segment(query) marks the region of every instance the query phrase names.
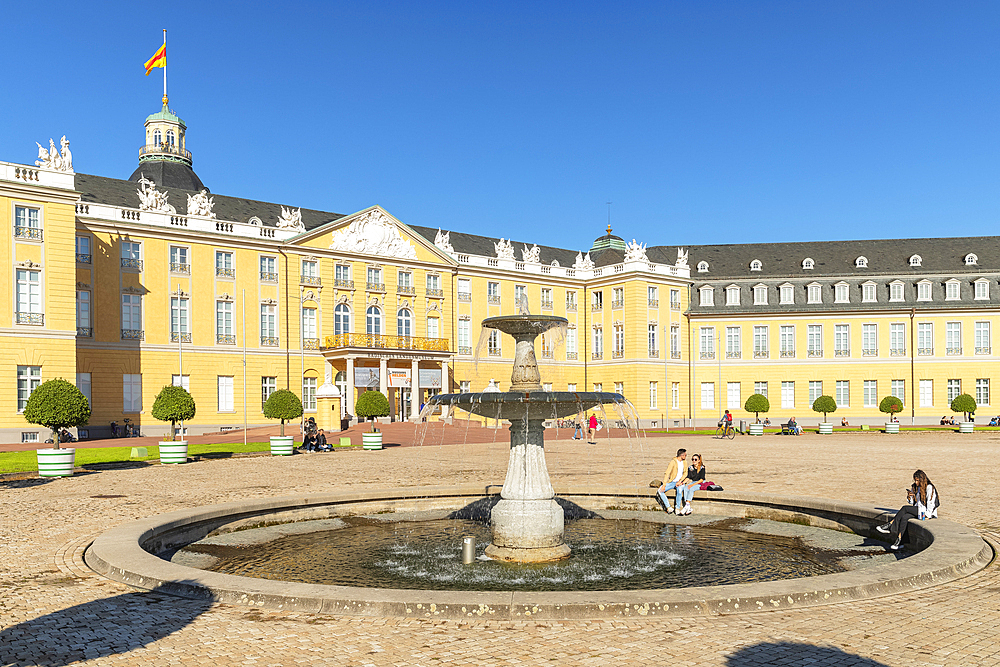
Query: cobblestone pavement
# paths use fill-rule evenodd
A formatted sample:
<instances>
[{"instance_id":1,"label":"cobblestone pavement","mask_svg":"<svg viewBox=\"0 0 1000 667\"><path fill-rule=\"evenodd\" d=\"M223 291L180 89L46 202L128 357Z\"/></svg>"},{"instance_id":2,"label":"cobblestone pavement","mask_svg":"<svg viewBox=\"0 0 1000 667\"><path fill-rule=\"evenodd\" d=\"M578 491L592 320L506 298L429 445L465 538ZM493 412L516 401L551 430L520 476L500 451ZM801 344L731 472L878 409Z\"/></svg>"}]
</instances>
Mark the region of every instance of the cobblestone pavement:
<instances>
[{"instance_id":1,"label":"cobblestone pavement","mask_svg":"<svg viewBox=\"0 0 1000 667\"><path fill-rule=\"evenodd\" d=\"M378 452L349 451L278 458L264 457L208 461L181 466L143 466L83 473L63 480L0 480L0 665L294 665L327 664L351 666L664 664L680 666L823 665L853 666L1000 665L1000 566L993 564L975 575L923 591L853 603L741 615L652 620L536 622L456 621L320 616L283 612L266 612L137 592L92 573L83 565L82 554L90 538L113 525L170 510L246 498L344 489L503 481L507 452L502 431L495 444L395 447ZM562 440L547 445L549 468L557 482L648 485L679 446L704 454L711 479L730 489L837 498L896 509L902 502L914 468L921 467L940 486L942 515L974 527L993 540L1000 537L1000 486L993 481L1000 434L917 433L895 436L860 434L746 437L720 442L708 436L662 437L645 441L603 441L597 446Z\"/></svg>"}]
</instances>

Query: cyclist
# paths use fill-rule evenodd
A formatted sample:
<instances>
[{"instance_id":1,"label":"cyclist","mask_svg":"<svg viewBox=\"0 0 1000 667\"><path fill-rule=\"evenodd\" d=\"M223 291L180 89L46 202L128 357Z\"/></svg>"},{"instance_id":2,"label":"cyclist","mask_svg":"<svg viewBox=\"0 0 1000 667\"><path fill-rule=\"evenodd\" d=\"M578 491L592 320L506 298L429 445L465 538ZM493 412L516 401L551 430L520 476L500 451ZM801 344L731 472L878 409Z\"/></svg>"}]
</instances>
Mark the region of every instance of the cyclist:
<instances>
[{"instance_id":1,"label":"cyclist","mask_svg":"<svg viewBox=\"0 0 1000 667\"><path fill-rule=\"evenodd\" d=\"M727 408L723 417L723 425L728 432L728 429L732 428L733 422L733 416Z\"/></svg>"}]
</instances>

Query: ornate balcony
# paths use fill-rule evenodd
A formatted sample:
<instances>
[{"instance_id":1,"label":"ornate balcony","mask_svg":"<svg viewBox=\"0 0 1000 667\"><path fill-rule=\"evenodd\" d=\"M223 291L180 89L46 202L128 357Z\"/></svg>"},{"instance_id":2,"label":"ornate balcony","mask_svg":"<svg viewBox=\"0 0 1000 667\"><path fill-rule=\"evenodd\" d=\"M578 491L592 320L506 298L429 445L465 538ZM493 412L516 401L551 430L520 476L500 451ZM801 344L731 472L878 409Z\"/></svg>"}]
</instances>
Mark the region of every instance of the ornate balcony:
<instances>
[{"instance_id":1,"label":"ornate balcony","mask_svg":"<svg viewBox=\"0 0 1000 667\"><path fill-rule=\"evenodd\" d=\"M260 345L263 347L279 347L279 338L271 336L260 336Z\"/></svg>"},{"instance_id":2,"label":"ornate balcony","mask_svg":"<svg viewBox=\"0 0 1000 667\"><path fill-rule=\"evenodd\" d=\"M260 281L263 282L277 283L279 278L277 273L271 272L261 271L259 275L260 275Z\"/></svg>"},{"instance_id":3,"label":"ornate balcony","mask_svg":"<svg viewBox=\"0 0 1000 667\"><path fill-rule=\"evenodd\" d=\"M765 359L769 358L769 350L754 350L754 359Z\"/></svg>"},{"instance_id":4,"label":"ornate balcony","mask_svg":"<svg viewBox=\"0 0 1000 667\"><path fill-rule=\"evenodd\" d=\"M322 281L321 277L317 276L305 275L300 275L300 283L301 285L318 287L322 285Z\"/></svg>"},{"instance_id":5,"label":"ornate balcony","mask_svg":"<svg viewBox=\"0 0 1000 667\"><path fill-rule=\"evenodd\" d=\"M595 352L592 352L592 360L599 360L603 359L603 353L599 351Z\"/></svg>"},{"instance_id":6,"label":"ornate balcony","mask_svg":"<svg viewBox=\"0 0 1000 667\"><path fill-rule=\"evenodd\" d=\"M625 308L624 307L624 300L614 300L612 303L612 309L616 310Z\"/></svg>"},{"instance_id":7,"label":"ornate balcony","mask_svg":"<svg viewBox=\"0 0 1000 667\"><path fill-rule=\"evenodd\" d=\"M850 349L835 349L834 353L836 357L850 357Z\"/></svg>"},{"instance_id":8,"label":"ornate balcony","mask_svg":"<svg viewBox=\"0 0 1000 667\"><path fill-rule=\"evenodd\" d=\"M170 338L171 342L178 342L189 343L192 341L192 334L189 332L180 332L172 331L170 334Z\"/></svg>"},{"instance_id":9,"label":"ornate balcony","mask_svg":"<svg viewBox=\"0 0 1000 667\"><path fill-rule=\"evenodd\" d=\"M442 298L444 295L444 290L437 288L427 288L426 293L427 297L434 298Z\"/></svg>"},{"instance_id":10,"label":"ornate balcony","mask_svg":"<svg viewBox=\"0 0 1000 667\"><path fill-rule=\"evenodd\" d=\"M680 310L681 306L680 302L675 301L671 301L670 306L671 310Z\"/></svg>"},{"instance_id":11,"label":"ornate balcony","mask_svg":"<svg viewBox=\"0 0 1000 667\"><path fill-rule=\"evenodd\" d=\"M795 358L795 350L793 349L789 350L779 350L779 358Z\"/></svg>"},{"instance_id":12,"label":"ornate balcony","mask_svg":"<svg viewBox=\"0 0 1000 667\"><path fill-rule=\"evenodd\" d=\"M457 298L459 302L472 302L472 294L468 292L457 292Z\"/></svg>"},{"instance_id":13,"label":"ornate balcony","mask_svg":"<svg viewBox=\"0 0 1000 667\"><path fill-rule=\"evenodd\" d=\"M336 288L351 289L355 288L354 281L349 279L338 278L334 280L334 287Z\"/></svg>"},{"instance_id":14,"label":"ornate balcony","mask_svg":"<svg viewBox=\"0 0 1000 667\"><path fill-rule=\"evenodd\" d=\"M933 348L918 348L917 352L918 356L933 356Z\"/></svg>"},{"instance_id":15,"label":"ornate balcony","mask_svg":"<svg viewBox=\"0 0 1000 667\"><path fill-rule=\"evenodd\" d=\"M77 337L93 337L93 331L91 327L77 327Z\"/></svg>"},{"instance_id":16,"label":"ornate balcony","mask_svg":"<svg viewBox=\"0 0 1000 667\"><path fill-rule=\"evenodd\" d=\"M566 311L569 312L577 312L577 303L575 302L567 302L566 305Z\"/></svg>"},{"instance_id":17,"label":"ornate balcony","mask_svg":"<svg viewBox=\"0 0 1000 667\"><path fill-rule=\"evenodd\" d=\"M15 323L25 325L37 325L39 326L44 325L44 314L40 313L22 312L15 312Z\"/></svg>"},{"instance_id":18,"label":"ornate balcony","mask_svg":"<svg viewBox=\"0 0 1000 667\"><path fill-rule=\"evenodd\" d=\"M92 263L92 258L91 254L83 253L76 253L76 259L77 263L90 264Z\"/></svg>"},{"instance_id":19,"label":"ornate balcony","mask_svg":"<svg viewBox=\"0 0 1000 667\"><path fill-rule=\"evenodd\" d=\"M170 272L175 273L191 274L191 268L190 264L182 263L170 262L169 267Z\"/></svg>"},{"instance_id":20,"label":"ornate balcony","mask_svg":"<svg viewBox=\"0 0 1000 667\"><path fill-rule=\"evenodd\" d=\"M741 359L741 351L726 351L726 359Z\"/></svg>"},{"instance_id":21,"label":"ornate balcony","mask_svg":"<svg viewBox=\"0 0 1000 667\"><path fill-rule=\"evenodd\" d=\"M680 359L681 357L681 352L678 350L672 350L671 353L671 359Z\"/></svg>"},{"instance_id":22,"label":"ornate balcony","mask_svg":"<svg viewBox=\"0 0 1000 667\"><path fill-rule=\"evenodd\" d=\"M217 345L236 345L236 336L231 334L217 334Z\"/></svg>"},{"instance_id":23,"label":"ornate balcony","mask_svg":"<svg viewBox=\"0 0 1000 667\"><path fill-rule=\"evenodd\" d=\"M398 285L396 292L398 295L411 296L416 296L416 288L412 286L402 285Z\"/></svg>"},{"instance_id":24,"label":"ornate balcony","mask_svg":"<svg viewBox=\"0 0 1000 667\"><path fill-rule=\"evenodd\" d=\"M18 238L36 240L40 241L43 240L43 233L41 228L25 226L15 226L15 231L14 236Z\"/></svg>"},{"instance_id":25,"label":"ornate balcony","mask_svg":"<svg viewBox=\"0 0 1000 667\"><path fill-rule=\"evenodd\" d=\"M501 355L501 349L499 348L489 348L488 351L488 356L495 357L500 357Z\"/></svg>"},{"instance_id":26,"label":"ornate balcony","mask_svg":"<svg viewBox=\"0 0 1000 667\"><path fill-rule=\"evenodd\" d=\"M458 354L463 355L470 355L471 357L473 351L471 346L458 346Z\"/></svg>"},{"instance_id":27,"label":"ornate balcony","mask_svg":"<svg viewBox=\"0 0 1000 667\"><path fill-rule=\"evenodd\" d=\"M545 300L541 301L541 309L544 310L552 310L553 308L553 301L549 300Z\"/></svg>"},{"instance_id":28,"label":"ornate balcony","mask_svg":"<svg viewBox=\"0 0 1000 667\"><path fill-rule=\"evenodd\" d=\"M862 357L873 357L878 355L877 349L872 348L868 349L862 348Z\"/></svg>"},{"instance_id":29,"label":"ornate balcony","mask_svg":"<svg viewBox=\"0 0 1000 667\"><path fill-rule=\"evenodd\" d=\"M303 350L320 350L320 339L316 338L303 338Z\"/></svg>"},{"instance_id":30,"label":"ornate balcony","mask_svg":"<svg viewBox=\"0 0 1000 667\"><path fill-rule=\"evenodd\" d=\"M141 259L131 258L121 258L121 268L126 269L130 269L139 271L143 271L143 262Z\"/></svg>"},{"instance_id":31,"label":"ornate balcony","mask_svg":"<svg viewBox=\"0 0 1000 667\"><path fill-rule=\"evenodd\" d=\"M807 358L823 358L823 349L809 349L807 352Z\"/></svg>"},{"instance_id":32,"label":"ornate balcony","mask_svg":"<svg viewBox=\"0 0 1000 667\"><path fill-rule=\"evenodd\" d=\"M659 356L658 349L649 349L648 352L649 358L659 358Z\"/></svg>"},{"instance_id":33,"label":"ornate balcony","mask_svg":"<svg viewBox=\"0 0 1000 667\"><path fill-rule=\"evenodd\" d=\"M386 291L384 283L368 281L366 283L366 290L370 292L384 292Z\"/></svg>"},{"instance_id":34,"label":"ornate balcony","mask_svg":"<svg viewBox=\"0 0 1000 667\"><path fill-rule=\"evenodd\" d=\"M553 351L549 349L545 349L543 348L541 352L542 359L543 358L548 359L552 359L553 357Z\"/></svg>"},{"instance_id":35,"label":"ornate balcony","mask_svg":"<svg viewBox=\"0 0 1000 667\"><path fill-rule=\"evenodd\" d=\"M612 358L615 359L619 359L624 357L624 351L622 350L613 350L612 354Z\"/></svg>"},{"instance_id":36,"label":"ornate balcony","mask_svg":"<svg viewBox=\"0 0 1000 667\"><path fill-rule=\"evenodd\" d=\"M975 347L975 355L991 355L991 347Z\"/></svg>"},{"instance_id":37,"label":"ornate balcony","mask_svg":"<svg viewBox=\"0 0 1000 667\"><path fill-rule=\"evenodd\" d=\"M592 304L592 312L601 312L603 309L603 304L599 303L594 303L596 304Z\"/></svg>"},{"instance_id":38,"label":"ornate balcony","mask_svg":"<svg viewBox=\"0 0 1000 667\"><path fill-rule=\"evenodd\" d=\"M139 154L140 158L147 155L167 154L180 157L185 160L190 164L192 160L191 152L180 148L173 144L164 142L159 144L151 144L140 147Z\"/></svg>"},{"instance_id":39,"label":"ornate balcony","mask_svg":"<svg viewBox=\"0 0 1000 667\"><path fill-rule=\"evenodd\" d=\"M658 299L648 299L648 307L653 308L658 308Z\"/></svg>"},{"instance_id":40,"label":"ornate balcony","mask_svg":"<svg viewBox=\"0 0 1000 667\"><path fill-rule=\"evenodd\" d=\"M946 355L951 356L962 356L962 347L946 347Z\"/></svg>"},{"instance_id":41,"label":"ornate balcony","mask_svg":"<svg viewBox=\"0 0 1000 667\"><path fill-rule=\"evenodd\" d=\"M431 338L408 336L384 335L354 333L352 334L339 334L325 337L322 348L332 349L353 347L371 349L388 349L411 350L445 352L449 352L449 340L442 338ZM497 355L490 356L499 356L499 349Z\"/></svg>"},{"instance_id":42,"label":"ornate balcony","mask_svg":"<svg viewBox=\"0 0 1000 667\"><path fill-rule=\"evenodd\" d=\"M234 269L230 268L216 267L216 277L229 278L235 278L235 273Z\"/></svg>"},{"instance_id":43,"label":"ornate balcony","mask_svg":"<svg viewBox=\"0 0 1000 667\"><path fill-rule=\"evenodd\" d=\"M715 355L714 351L701 351L700 354L700 360L711 360L715 359Z\"/></svg>"},{"instance_id":44,"label":"ornate balcony","mask_svg":"<svg viewBox=\"0 0 1000 667\"><path fill-rule=\"evenodd\" d=\"M144 341L144 330L128 329L121 329L121 340L129 340Z\"/></svg>"},{"instance_id":45,"label":"ornate balcony","mask_svg":"<svg viewBox=\"0 0 1000 667\"><path fill-rule=\"evenodd\" d=\"M896 348L894 349L890 349L890 356L895 357L906 357L906 352L905 348Z\"/></svg>"},{"instance_id":46,"label":"ornate balcony","mask_svg":"<svg viewBox=\"0 0 1000 667\"><path fill-rule=\"evenodd\" d=\"M570 361L576 361L578 358L578 353L576 352L567 352L566 355L566 359Z\"/></svg>"},{"instance_id":47,"label":"ornate balcony","mask_svg":"<svg viewBox=\"0 0 1000 667\"><path fill-rule=\"evenodd\" d=\"M501 299L500 295L488 295L487 300L488 305L501 305Z\"/></svg>"}]
</instances>

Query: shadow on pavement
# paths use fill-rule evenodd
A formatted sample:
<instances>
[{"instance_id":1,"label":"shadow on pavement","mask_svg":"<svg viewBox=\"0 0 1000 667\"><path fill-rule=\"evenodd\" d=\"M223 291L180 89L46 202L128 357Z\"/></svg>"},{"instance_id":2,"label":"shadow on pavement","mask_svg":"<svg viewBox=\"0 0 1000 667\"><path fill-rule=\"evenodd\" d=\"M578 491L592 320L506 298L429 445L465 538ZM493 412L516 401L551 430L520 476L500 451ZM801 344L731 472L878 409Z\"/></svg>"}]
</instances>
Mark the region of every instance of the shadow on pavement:
<instances>
[{"instance_id":1,"label":"shadow on pavement","mask_svg":"<svg viewBox=\"0 0 1000 667\"><path fill-rule=\"evenodd\" d=\"M801 667L823 665L835 665L839 667L889 667L884 663L862 657L834 647L817 646L803 643L783 642L767 642L745 647L728 657L726 663L727 667L757 667L762 666Z\"/></svg>"},{"instance_id":2,"label":"shadow on pavement","mask_svg":"<svg viewBox=\"0 0 1000 667\"><path fill-rule=\"evenodd\" d=\"M74 606L8 627L0 632L0 664L28 664L49 667L59 667L80 661L122 654L148 645L187 626L212 605L213 601L184 599L152 591L127 593Z\"/></svg>"},{"instance_id":3,"label":"shadow on pavement","mask_svg":"<svg viewBox=\"0 0 1000 667\"><path fill-rule=\"evenodd\" d=\"M0 480L0 488L12 489L29 488L44 485L58 478L50 478L30 477L32 478L18 479L14 479Z\"/></svg>"}]
</instances>

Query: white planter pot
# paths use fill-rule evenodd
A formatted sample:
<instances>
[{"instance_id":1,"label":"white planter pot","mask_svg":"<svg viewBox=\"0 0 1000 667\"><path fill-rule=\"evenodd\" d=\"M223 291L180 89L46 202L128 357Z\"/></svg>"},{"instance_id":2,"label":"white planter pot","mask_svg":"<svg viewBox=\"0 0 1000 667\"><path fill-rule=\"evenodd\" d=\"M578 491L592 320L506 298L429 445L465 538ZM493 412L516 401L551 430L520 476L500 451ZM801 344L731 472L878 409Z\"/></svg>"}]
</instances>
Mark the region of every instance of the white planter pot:
<instances>
[{"instance_id":1,"label":"white planter pot","mask_svg":"<svg viewBox=\"0 0 1000 667\"><path fill-rule=\"evenodd\" d=\"M901 425L897 422L884 423L884 432L888 434L899 434L899 426Z\"/></svg>"},{"instance_id":2,"label":"white planter pot","mask_svg":"<svg viewBox=\"0 0 1000 667\"><path fill-rule=\"evenodd\" d=\"M381 450L383 445L382 432L378 431L379 432L367 432L362 434L363 438L363 450Z\"/></svg>"},{"instance_id":3,"label":"white planter pot","mask_svg":"<svg viewBox=\"0 0 1000 667\"><path fill-rule=\"evenodd\" d=\"M974 433L974 427L975 423L973 422L959 422L959 433Z\"/></svg>"},{"instance_id":4,"label":"white planter pot","mask_svg":"<svg viewBox=\"0 0 1000 667\"><path fill-rule=\"evenodd\" d=\"M186 463L187 459L188 445L188 441L162 441L158 442L160 464L177 464Z\"/></svg>"},{"instance_id":5,"label":"white planter pot","mask_svg":"<svg viewBox=\"0 0 1000 667\"><path fill-rule=\"evenodd\" d=\"M750 423L749 426L749 435L763 436L764 427L762 423Z\"/></svg>"},{"instance_id":6,"label":"white planter pot","mask_svg":"<svg viewBox=\"0 0 1000 667\"><path fill-rule=\"evenodd\" d=\"M67 477L73 474L75 463L75 449L71 448L61 448L59 449L50 448L36 450L39 475L41 477Z\"/></svg>"},{"instance_id":7,"label":"white planter pot","mask_svg":"<svg viewBox=\"0 0 1000 667\"><path fill-rule=\"evenodd\" d=\"M283 456L292 455L294 448L294 440L292 436L270 436L270 450L272 455L277 456Z\"/></svg>"},{"instance_id":8,"label":"white planter pot","mask_svg":"<svg viewBox=\"0 0 1000 667\"><path fill-rule=\"evenodd\" d=\"M832 434L833 430L833 424L828 422L824 422L817 425L819 426L818 430L819 434Z\"/></svg>"}]
</instances>

